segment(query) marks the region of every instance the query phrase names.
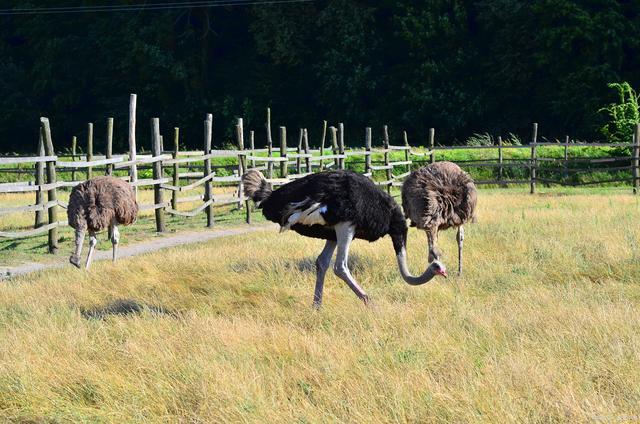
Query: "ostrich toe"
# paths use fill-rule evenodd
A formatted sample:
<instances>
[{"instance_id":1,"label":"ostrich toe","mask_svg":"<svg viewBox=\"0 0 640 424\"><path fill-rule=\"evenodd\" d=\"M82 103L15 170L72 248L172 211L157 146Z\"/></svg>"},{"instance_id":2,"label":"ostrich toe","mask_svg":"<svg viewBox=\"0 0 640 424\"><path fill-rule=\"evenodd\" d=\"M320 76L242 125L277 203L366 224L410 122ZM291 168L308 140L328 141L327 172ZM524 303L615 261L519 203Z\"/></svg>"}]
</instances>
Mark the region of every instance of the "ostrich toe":
<instances>
[{"instance_id":1,"label":"ostrich toe","mask_svg":"<svg viewBox=\"0 0 640 424\"><path fill-rule=\"evenodd\" d=\"M79 256L74 254L75 255L71 255L69 259L69 262L78 268L80 268L80 258Z\"/></svg>"}]
</instances>

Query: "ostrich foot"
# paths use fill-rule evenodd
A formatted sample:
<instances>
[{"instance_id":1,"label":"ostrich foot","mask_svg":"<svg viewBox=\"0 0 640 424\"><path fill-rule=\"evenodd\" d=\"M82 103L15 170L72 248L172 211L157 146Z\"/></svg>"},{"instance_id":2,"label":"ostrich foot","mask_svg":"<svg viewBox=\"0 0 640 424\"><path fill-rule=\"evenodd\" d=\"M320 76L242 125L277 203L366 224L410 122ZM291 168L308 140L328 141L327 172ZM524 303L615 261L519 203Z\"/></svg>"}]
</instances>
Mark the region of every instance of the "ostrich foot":
<instances>
[{"instance_id":1,"label":"ostrich foot","mask_svg":"<svg viewBox=\"0 0 640 424\"><path fill-rule=\"evenodd\" d=\"M69 259L69 262L73 265L78 268L80 268L80 257L76 255L71 255Z\"/></svg>"},{"instance_id":2,"label":"ostrich foot","mask_svg":"<svg viewBox=\"0 0 640 424\"><path fill-rule=\"evenodd\" d=\"M376 304L369 296L370 295L364 295L362 299L363 302L366 307L372 309L377 309L377 305Z\"/></svg>"},{"instance_id":3,"label":"ostrich foot","mask_svg":"<svg viewBox=\"0 0 640 424\"><path fill-rule=\"evenodd\" d=\"M367 295L363 300L363 302L367 310L376 312L379 311L379 306L377 302L376 302Z\"/></svg>"}]
</instances>

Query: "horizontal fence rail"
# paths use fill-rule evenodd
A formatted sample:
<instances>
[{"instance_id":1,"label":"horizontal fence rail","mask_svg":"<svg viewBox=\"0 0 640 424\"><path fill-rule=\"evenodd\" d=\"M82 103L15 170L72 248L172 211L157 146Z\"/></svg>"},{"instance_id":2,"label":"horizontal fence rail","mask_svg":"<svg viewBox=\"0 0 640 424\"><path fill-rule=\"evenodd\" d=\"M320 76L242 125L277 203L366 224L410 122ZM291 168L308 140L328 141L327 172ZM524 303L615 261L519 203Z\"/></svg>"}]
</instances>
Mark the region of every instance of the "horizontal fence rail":
<instances>
[{"instance_id":1,"label":"horizontal fence rail","mask_svg":"<svg viewBox=\"0 0 640 424\"><path fill-rule=\"evenodd\" d=\"M300 129L297 146L287 146L287 133L284 127L279 128L279 148L275 146L271 132L270 110L267 114L266 133L267 148L255 148L255 131L245 133L243 119L236 121L236 149L212 149L212 114L206 117L203 150L180 150L179 129L174 127L173 150L165 150L157 118L152 119L153 154L143 154L136 151L135 134L135 96L131 96L129 129L129 152L114 155L111 150L113 119L108 120L109 135L106 154L93 155L93 125L91 124L86 153L77 154L77 137L73 138L71 154L54 153L48 119L41 117L39 154L34 156L0 156L0 173L30 175L32 180L0 183L0 195L15 193L35 193L35 203L26 205L0 207L0 216L21 213L35 213L34 227L0 232L0 238L17 239L49 234L49 251L55 252L58 244L57 228L69 225L58 217L58 209L67 209L67 204L58 199L58 190L68 190L96 175L112 175L126 181L137 190L148 186L154 190L154 202L139 205L140 211L154 211L157 232L165 231L164 215L192 218L204 213L207 217L207 226L213 226L216 207L232 205L236 210L246 210L246 221L250 222L250 204L241 184L241 175L249 169L262 170L269 183L276 187L316 172L331 169L354 169L373 180L375 184L391 193L393 188L400 188L413 169L435 162L448 152L467 150L494 151L493 159L483 153L481 159L467 159L456 161L462 168L490 176L475 179L477 185L507 186L529 184L532 193L536 193L537 183L570 187L617 183L630 184L636 194L639 187L640 125L631 143L600 143L568 142L560 143L538 142L536 124L529 145L504 145L498 136L498 145L466 146L436 146L434 129L429 130L428 147L419 149L409 144L407 133L403 132L403 144L391 144L388 128L384 126L380 146L372 147L372 129L365 128L365 148L347 148L344 143L344 125L328 127L325 121L319 148L310 149L307 129ZM590 147L614 147L606 157L569 156L569 151ZM544 155L551 148L561 148L562 157ZM523 148L530 151L508 158L503 157L506 151L522 152ZM576 180L594 174L593 181ZM179 205L191 204L190 210L182 210ZM213 188L224 189L224 193L215 192Z\"/></svg>"}]
</instances>

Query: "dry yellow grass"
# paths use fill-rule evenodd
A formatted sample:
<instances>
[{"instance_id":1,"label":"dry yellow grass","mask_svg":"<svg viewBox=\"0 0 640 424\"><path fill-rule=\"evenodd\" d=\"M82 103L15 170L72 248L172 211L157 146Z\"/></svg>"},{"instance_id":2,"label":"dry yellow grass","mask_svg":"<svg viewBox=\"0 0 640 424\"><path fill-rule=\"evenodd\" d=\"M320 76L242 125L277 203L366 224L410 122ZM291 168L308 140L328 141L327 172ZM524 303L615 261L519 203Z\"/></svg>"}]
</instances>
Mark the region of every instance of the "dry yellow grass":
<instances>
[{"instance_id":1,"label":"dry yellow grass","mask_svg":"<svg viewBox=\"0 0 640 424\"><path fill-rule=\"evenodd\" d=\"M369 310L334 276L328 277L323 310L312 311L313 260L323 243L288 233L265 232L172 249L111 264L98 262L90 274L70 268L17 279L0 286L0 414L3 419L102 422L575 422L640 417L640 285L640 231L637 225L640 209L637 199L625 194L530 195L499 192L481 192L479 222L467 228L465 276L409 288L398 276L390 240L353 243L352 269L376 304ZM411 230L409 252L414 270L425 266L426 236ZM102 308L117 300L131 300L144 307L140 314L112 315ZM449 267L455 269L455 235L451 231L440 236Z\"/></svg>"}]
</instances>

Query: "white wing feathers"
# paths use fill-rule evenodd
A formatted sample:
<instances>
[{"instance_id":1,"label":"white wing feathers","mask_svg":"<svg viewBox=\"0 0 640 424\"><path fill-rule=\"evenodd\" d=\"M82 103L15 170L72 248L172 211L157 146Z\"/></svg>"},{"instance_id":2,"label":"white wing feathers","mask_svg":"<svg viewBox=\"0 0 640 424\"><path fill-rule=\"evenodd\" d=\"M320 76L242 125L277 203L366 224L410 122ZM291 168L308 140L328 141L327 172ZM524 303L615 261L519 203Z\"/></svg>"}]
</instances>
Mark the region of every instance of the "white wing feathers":
<instances>
[{"instance_id":1,"label":"white wing feathers","mask_svg":"<svg viewBox=\"0 0 640 424\"><path fill-rule=\"evenodd\" d=\"M300 202L294 202L290 203L286 213L283 216L283 223L281 226L280 233L289 230L292 225L297 224L310 226L318 224L321 225L327 224L321 214L327 212L327 207L319 202L311 203L310 199L308 198Z\"/></svg>"}]
</instances>

